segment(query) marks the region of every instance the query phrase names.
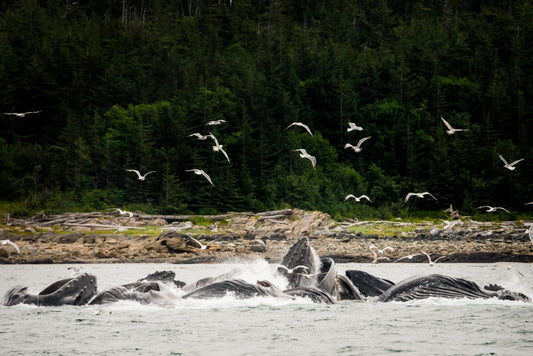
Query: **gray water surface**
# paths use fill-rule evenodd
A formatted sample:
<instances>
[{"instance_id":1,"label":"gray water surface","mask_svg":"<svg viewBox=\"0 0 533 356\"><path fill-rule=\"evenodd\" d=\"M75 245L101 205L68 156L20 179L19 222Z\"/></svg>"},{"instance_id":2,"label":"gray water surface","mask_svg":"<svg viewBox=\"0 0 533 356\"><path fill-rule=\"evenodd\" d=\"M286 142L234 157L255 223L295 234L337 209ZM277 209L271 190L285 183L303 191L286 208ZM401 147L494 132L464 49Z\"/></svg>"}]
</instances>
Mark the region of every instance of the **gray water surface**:
<instances>
[{"instance_id":1,"label":"gray water surface","mask_svg":"<svg viewBox=\"0 0 533 356\"><path fill-rule=\"evenodd\" d=\"M463 300L431 299L409 302L378 303L374 300L363 302L344 302L334 305L315 304L305 299L291 300L263 297L241 300L229 296L215 300L181 300L179 290L168 290L175 300L165 307L141 305L133 302L122 302L101 306L82 306L40 307L25 305L6 307L0 306L0 355L46 354L59 355L122 355L126 354L155 355L384 355L397 353L415 355L533 355L533 303L527 303L493 300ZM337 264L339 274L348 269L357 269L397 282L414 275L436 273L469 279L479 284L498 283L509 289L533 296L533 265L516 263L480 264L438 264L432 267L427 264ZM261 279L269 280L283 289L287 281L274 275L275 266L259 261L252 263L206 264L196 265L154 264L111 264L77 265L84 271L97 276L99 290L134 281L158 270L173 270L177 279L187 282L232 271L236 277L252 282ZM0 296L15 285L28 285L30 293L37 293L51 283L72 274L67 265L1 265Z\"/></svg>"}]
</instances>

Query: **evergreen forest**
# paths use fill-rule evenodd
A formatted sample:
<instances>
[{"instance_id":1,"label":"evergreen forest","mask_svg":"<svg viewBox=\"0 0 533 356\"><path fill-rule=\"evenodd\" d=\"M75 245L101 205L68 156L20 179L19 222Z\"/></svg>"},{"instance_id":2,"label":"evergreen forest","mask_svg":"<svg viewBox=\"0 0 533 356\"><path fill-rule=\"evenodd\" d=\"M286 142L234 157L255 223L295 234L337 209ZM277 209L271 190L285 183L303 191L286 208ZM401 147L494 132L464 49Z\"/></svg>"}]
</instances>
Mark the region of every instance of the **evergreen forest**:
<instances>
[{"instance_id":1,"label":"evergreen forest","mask_svg":"<svg viewBox=\"0 0 533 356\"><path fill-rule=\"evenodd\" d=\"M499 211L496 216L510 219L533 215L533 178L533 3L529 0L169 0L3 0L0 7L0 208L15 215L29 215L42 210L49 212L82 211L120 207L160 214L207 214L234 211L264 211L291 207L326 212L337 218L388 218L441 212L450 206L464 214L482 218L489 215L477 207L485 205L506 207L510 212ZM215 136L230 160L219 150L213 150L214 139L199 140L193 133ZM359 153L344 147L370 135ZM427 192L435 196L405 200L407 192ZM302 148L316 158L316 167L294 150ZM373 202L344 200L348 194L369 196ZM522 159L512 170L504 168L500 155L510 162ZM442 118L462 131L448 135ZM155 171L142 180L128 170ZM194 173L191 169L205 170L212 182ZM296 125L286 128L295 121L307 125L313 134ZM348 131L350 121L364 129ZM217 126L207 123L222 120Z\"/></svg>"}]
</instances>

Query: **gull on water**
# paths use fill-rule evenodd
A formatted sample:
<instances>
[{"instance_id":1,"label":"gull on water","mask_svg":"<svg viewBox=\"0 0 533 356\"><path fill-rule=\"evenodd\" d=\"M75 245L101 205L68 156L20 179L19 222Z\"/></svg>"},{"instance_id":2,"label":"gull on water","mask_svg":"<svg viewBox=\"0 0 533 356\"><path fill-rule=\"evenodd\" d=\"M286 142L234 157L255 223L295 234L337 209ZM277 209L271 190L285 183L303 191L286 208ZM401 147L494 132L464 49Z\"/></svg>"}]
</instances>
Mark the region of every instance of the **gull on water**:
<instances>
[{"instance_id":1,"label":"gull on water","mask_svg":"<svg viewBox=\"0 0 533 356\"><path fill-rule=\"evenodd\" d=\"M424 198L426 194L427 195L431 196L434 200L437 200L432 194L428 192L424 192L420 193L411 192L407 194L404 201L406 202L413 196L420 198Z\"/></svg>"},{"instance_id":2,"label":"gull on water","mask_svg":"<svg viewBox=\"0 0 533 356\"><path fill-rule=\"evenodd\" d=\"M313 135L309 127L306 125L300 122L293 122L288 126L284 129L286 130L292 126L294 126L294 125L303 127L312 137Z\"/></svg>"},{"instance_id":3,"label":"gull on water","mask_svg":"<svg viewBox=\"0 0 533 356\"><path fill-rule=\"evenodd\" d=\"M188 238L198 244L202 250L207 249L208 245L218 240L218 238L214 240L210 241L206 244L201 243L200 241L193 237L192 236L186 235L187 237Z\"/></svg>"},{"instance_id":4,"label":"gull on water","mask_svg":"<svg viewBox=\"0 0 533 356\"><path fill-rule=\"evenodd\" d=\"M352 122L348 122L349 127L347 128L347 132L350 132L355 130L358 131L362 131L363 129L362 127L358 126L354 123Z\"/></svg>"},{"instance_id":5,"label":"gull on water","mask_svg":"<svg viewBox=\"0 0 533 356\"><path fill-rule=\"evenodd\" d=\"M370 202L372 202L370 198L366 195L362 195L358 197L353 196L355 195L350 194L346 196L344 200L346 201L347 200L350 198L353 198L356 202L360 202L362 199L366 199Z\"/></svg>"},{"instance_id":6,"label":"gull on water","mask_svg":"<svg viewBox=\"0 0 533 356\"><path fill-rule=\"evenodd\" d=\"M7 244L11 245L12 246L16 249L19 254L20 254L20 250L18 246L15 243L8 239L4 239L6 240L0 240L0 243L4 245Z\"/></svg>"},{"instance_id":7,"label":"gull on water","mask_svg":"<svg viewBox=\"0 0 533 356\"><path fill-rule=\"evenodd\" d=\"M190 169L185 171L189 172L193 172L197 175L203 175L214 187L214 185L211 179L208 174L204 171L200 169Z\"/></svg>"},{"instance_id":8,"label":"gull on water","mask_svg":"<svg viewBox=\"0 0 533 356\"><path fill-rule=\"evenodd\" d=\"M481 209L486 208L486 211L484 212L496 212L498 210L503 210L508 213L510 212L506 209L502 207L493 207L486 205L482 206L480 206L475 209Z\"/></svg>"},{"instance_id":9,"label":"gull on water","mask_svg":"<svg viewBox=\"0 0 533 356\"><path fill-rule=\"evenodd\" d=\"M456 132L461 131L468 131L468 129L457 129L453 128L441 115L441 120L443 121L447 128L446 132L448 135L452 135Z\"/></svg>"},{"instance_id":10,"label":"gull on water","mask_svg":"<svg viewBox=\"0 0 533 356\"><path fill-rule=\"evenodd\" d=\"M147 175L157 172L158 171L150 171L141 176L141 173L137 170L129 169L125 171L131 172L135 172L137 174L138 178L138 180L144 181L145 180Z\"/></svg>"},{"instance_id":11,"label":"gull on water","mask_svg":"<svg viewBox=\"0 0 533 356\"><path fill-rule=\"evenodd\" d=\"M508 163L503 157L500 153L499 155L500 160L501 159L504 164L504 168L506 168L510 170L514 170L516 169L515 165L521 161L523 160L523 158L512 162L513 163Z\"/></svg>"},{"instance_id":12,"label":"gull on water","mask_svg":"<svg viewBox=\"0 0 533 356\"><path fill-rule=\"evenodd\" d=\"M226 120L220 119L221 120L216 120L210 121L204 125L208 126L207 125L213 126L211 125L219 125L226 122Z\"/></svg>"},{"instance_id":13,"label":"gull on water","mask_svg":"<svg viewBox=\"0 0 533 356\"><path fill-rule=\"evenodd\" d=\"M197 137L198 140L204 140L210 137L212 138L213 137L212 134L204 135L203 135L199 133L194 133L190 135L187 137L191 137L193 136Z\"/></svg>"},{"instance_id":14,"label":"gull on water","mask_svg":"<svg viewBox=\"0 0 533 356\"><path fill-rule=\"evenodd\" d=\"M39 113L43 110L41 110L37 111L24 112L16 113L2 113L5 115L10 115L20 117L24 117L29 114L34 114Z\"/></svg>"},{"instance_id":15,"label":"gull on water","mask_svg":"<svg viewBox=\"0 0 533 356\"><path fill-rule=\"evenodd\" d=\"M73 275L76 275L81 273L81 267L73 266L71 266L67 268L67 270L71 270Z\"/></svg>"},{"instance_id":16,"label":"gull on water","mask_svg":"<svg viewBox=\"0 0 533 356\"><path fill-rule=\"evenodd\" d=\"M213 140L215 144L215 146L213 146L212 150L216 152L222 152L226 158L229 163L230 161L230 160L226 152L223 148L223 145L220 145L218 141L214 135L210 132L210 136Z\"/></svg>"},{"instance_id":17,"label":"gull on water","mask_svg":"<svg viewBox=\"0 0 533 356\"><path fill-rule=\"evenodd\" d=\"M362 151L361 144L367 140L371 138L371 136L367 136L359 140L359 141L356 146L351 145L353 144L347 143L344 147L344 149L348 148L352 148L354 151L354 152L358 153Z\"/></svg>"},{"instance_id":18,"label":"gull on water","mask_svg":"<svg viewBox=\"0 0 533 356\"><path fill-rule=\"evenodd\" d=\"M429 254L423 251L420 251L427 256L428 260L430 266L432 266L440 260L446 257L448 256L440 256L434 261L433 262Z\"/></svg>"},{"instance_id":19,"label":"gull on water","mask_svg":"<svg viewBox=\"0 0 533 356\"><path fill-rule=\"evenodd\" d=\"M309 159L311 161L313 168L315 168L316 162L316 157L308 154L305 149L296 149L293 151L297 151L300 152L300 157L303 158Z\"/></svg>"}]
</instances>

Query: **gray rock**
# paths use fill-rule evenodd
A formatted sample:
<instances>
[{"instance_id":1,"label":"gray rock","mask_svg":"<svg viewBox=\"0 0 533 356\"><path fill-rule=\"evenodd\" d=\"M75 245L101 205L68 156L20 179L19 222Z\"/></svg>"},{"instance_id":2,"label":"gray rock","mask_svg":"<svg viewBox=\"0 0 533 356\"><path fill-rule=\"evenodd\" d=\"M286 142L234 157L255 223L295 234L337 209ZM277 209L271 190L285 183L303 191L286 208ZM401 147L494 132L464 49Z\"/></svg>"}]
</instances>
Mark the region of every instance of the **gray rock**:
<instances>
[{"instance_id":1,"label":"gray rock","mask_svg":"<svg viewBox=\"0 0 533 356\"><path fill-rule=\"evenodd\" d=\"M262 253L267 251L265 243L261 240L254 240L251 245L250 248L251 251L256 252Z\"/></svg>"},{"instance_id":2,"label":"gray rock","mask_svg":"<svg viewBox=\"0 0 533 356\"><path fill-rule=\"evenodd\" d=\"M441 232L441 230L437 228L432 228L429 233L432 237L436 237L440 236Z\"/></svg>"}]
</instances>

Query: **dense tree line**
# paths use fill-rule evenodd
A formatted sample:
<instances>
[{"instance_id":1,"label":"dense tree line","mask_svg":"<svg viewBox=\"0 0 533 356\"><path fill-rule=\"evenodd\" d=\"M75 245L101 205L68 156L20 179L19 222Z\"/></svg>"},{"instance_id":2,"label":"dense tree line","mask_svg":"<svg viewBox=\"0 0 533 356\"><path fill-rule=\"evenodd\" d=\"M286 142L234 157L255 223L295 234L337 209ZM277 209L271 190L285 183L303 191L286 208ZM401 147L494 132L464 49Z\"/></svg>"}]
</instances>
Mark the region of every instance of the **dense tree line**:
<instances>
[{"instance_id":1,"label":"dense tree line","mask_svg":"<svg viewBox=\"0 0 533 356\"><path fill-rule=\"evenodd\" d=\"M408 1L162 0L10 0L0 3L0 112L42 111L22 117L0 114L0 196L2 201L23 202L24 209L70 210L130 206L150 212L189 213L276 209L288 206L326 211L335 216L361 216L390 217L418 210L441 211L451 204L465 214L474 214L478 205L501 205L516 213L533 209L523 204L533 200L533 45L533 4L529 1L476 1L458 0ZM201 141L188 136L195 132L215 134L232 161L228 163L221 153L212 151L212 140ZM403 201L409 191L429 191L439 199ZM362 136L371 136L359 154L344 148L346 143L356 144ZM372 204L343 200L349 193L370 195ZM156 170L142 182L125 169ZM302 147L317 158L316 169L295 150ZM524 158L513 172L504 168L499 153L509 161ZM455 127L469 130L447 136L441 116ZM215 186L186 169L204 169L211 177ZM285 128L297 120L311 127L313 137L299 127ZM348 122L359 124L365 130L347 132ZM224 119L225 124L206 126L209 121Z\"/></svg>"}]
</instances>

